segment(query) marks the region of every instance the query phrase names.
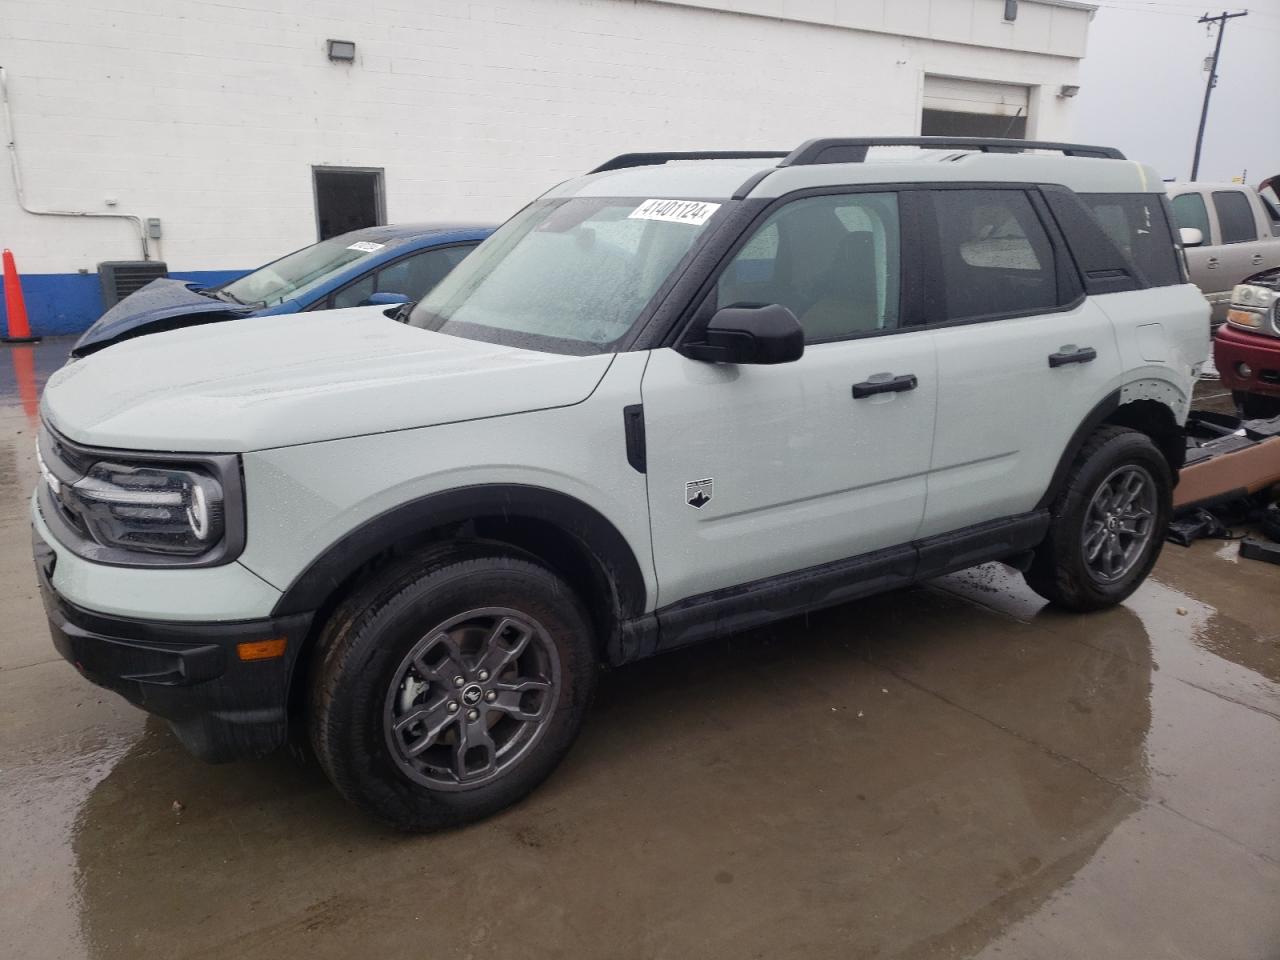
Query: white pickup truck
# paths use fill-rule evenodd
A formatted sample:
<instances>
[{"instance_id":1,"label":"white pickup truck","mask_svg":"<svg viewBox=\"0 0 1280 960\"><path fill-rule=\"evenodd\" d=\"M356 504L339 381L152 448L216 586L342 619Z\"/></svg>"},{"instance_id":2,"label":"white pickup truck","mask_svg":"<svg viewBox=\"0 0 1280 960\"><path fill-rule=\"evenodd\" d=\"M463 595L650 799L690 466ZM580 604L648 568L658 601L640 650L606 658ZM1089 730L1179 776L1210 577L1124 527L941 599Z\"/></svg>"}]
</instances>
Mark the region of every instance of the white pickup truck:
<instances>
[{"instance_id":1,"label":"white pickup truck","mask_svg":"<svg viewBox=\"0 0 1280 960\"><path fill-rule=\"evenodd\" d=\"M1280 180L1278 176L1264 181L1257 190L1239 183L1171 182L1167 189L1177 227L1199 231L1200 243L1189 242L1193 237L1184 236L1183 243L1191 279L1202 291L1212 306L1212 324L1215 329L1224 322L1234 286L1255 274L1280 266L1280 203L1273 184Z\"/></svg>"}]
</instances>

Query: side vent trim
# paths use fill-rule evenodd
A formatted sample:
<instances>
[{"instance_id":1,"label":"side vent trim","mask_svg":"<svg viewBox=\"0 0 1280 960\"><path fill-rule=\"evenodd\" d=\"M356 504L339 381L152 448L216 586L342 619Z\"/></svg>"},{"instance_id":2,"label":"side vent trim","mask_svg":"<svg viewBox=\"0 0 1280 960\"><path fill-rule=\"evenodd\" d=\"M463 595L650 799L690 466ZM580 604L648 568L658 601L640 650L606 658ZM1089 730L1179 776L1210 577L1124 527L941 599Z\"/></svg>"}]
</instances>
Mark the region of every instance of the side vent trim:
<instances>
[{"instance_id":1,"label":"side vent trim","mask_svg":"<svg viewBox=\"0 0 1280 960\"><path fill-rule=\"evenodd\" d=\"M647 467L646 441L643 408L642 404L635 404L624 407L623 412L627 458L630 465L639 473L646 473Z\"/></svg>"}]
</instances>

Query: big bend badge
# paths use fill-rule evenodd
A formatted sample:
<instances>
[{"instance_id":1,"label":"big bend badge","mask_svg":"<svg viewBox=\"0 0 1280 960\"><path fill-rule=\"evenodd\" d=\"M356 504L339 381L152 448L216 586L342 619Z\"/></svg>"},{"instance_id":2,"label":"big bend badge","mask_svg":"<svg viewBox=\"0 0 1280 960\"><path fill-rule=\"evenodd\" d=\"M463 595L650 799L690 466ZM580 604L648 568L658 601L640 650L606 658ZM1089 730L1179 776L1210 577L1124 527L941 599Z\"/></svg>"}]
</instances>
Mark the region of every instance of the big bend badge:
<instances>
[{"instance_id":1,"label":"big bend badge","mask_svg":"<svg viewBox=\"0 0 1280 960\"><path fill-rule=\"evenodd\" d=\"M713 492L713 478L685 482L685 497L687 504L699 510L712 500Z\"/></svg>"}]
</instances>

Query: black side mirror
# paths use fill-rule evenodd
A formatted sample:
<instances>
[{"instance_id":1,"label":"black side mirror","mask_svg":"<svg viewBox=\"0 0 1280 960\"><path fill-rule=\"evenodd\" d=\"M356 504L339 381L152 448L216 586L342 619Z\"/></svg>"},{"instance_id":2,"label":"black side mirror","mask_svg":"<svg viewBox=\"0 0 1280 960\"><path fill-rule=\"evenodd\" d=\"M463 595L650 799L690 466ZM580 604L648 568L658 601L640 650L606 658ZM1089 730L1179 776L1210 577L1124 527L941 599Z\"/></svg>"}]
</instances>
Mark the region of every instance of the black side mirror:
<instances>
[{"instance_id":1,"label":"black side mirror","mask_svg":"<svg viewBox=\"0 0 1280 960\"><path fill-rule=\"evenodd\" d=\"M797 318L787 307L777 304L756 306L733 306L721 308L709 320L701 342L683 344L679 352L692 359L709 362L744 364L776 364L798 360L804 352L804 334Z\"/></svg>"}]
</instances>

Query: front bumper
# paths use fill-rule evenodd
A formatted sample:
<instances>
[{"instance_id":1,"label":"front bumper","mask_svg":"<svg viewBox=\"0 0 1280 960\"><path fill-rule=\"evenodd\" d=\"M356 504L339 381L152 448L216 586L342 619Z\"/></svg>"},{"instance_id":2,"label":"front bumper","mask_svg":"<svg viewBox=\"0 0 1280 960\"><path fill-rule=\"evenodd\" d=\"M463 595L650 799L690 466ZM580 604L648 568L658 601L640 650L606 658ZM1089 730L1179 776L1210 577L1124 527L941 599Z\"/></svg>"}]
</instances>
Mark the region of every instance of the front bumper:
<instances>
[{"instance_id":1,"label":"front bumper","mask_svg":"<svg viewBox=\"0 0 1280 960\"><path fill-rule=\"evenodd\" d=\"M286 617L226 623L148 620L96 613L76 606L58 594L51 582L59 554L33 529L33 549L40 586L55 649L93 683L117 692L144 710L169 720L177 736L193 754L212 762L265 755L281 746L286 738L289 682L313 615L306 613ZM237 654L238 643L285 637L285 656L272 659L244 661Z\"/></svg>"},{"instance_id":2,"label":"front bumper","mask_svg":"<svg viewBox=\"0 0 1280 960\"><path fill-rule=\"evenodd\" d=\"M1234 391L1275 396L1280 396L1280 338L1243 331L1227 325L1218 330L1214 338L1214 360L1223 384ZM1250 377L1241 377L1237 371L1237 363L1246 363L1252 370Z\"/></svg>"}]
</instances>

